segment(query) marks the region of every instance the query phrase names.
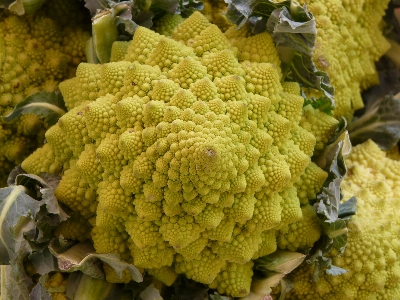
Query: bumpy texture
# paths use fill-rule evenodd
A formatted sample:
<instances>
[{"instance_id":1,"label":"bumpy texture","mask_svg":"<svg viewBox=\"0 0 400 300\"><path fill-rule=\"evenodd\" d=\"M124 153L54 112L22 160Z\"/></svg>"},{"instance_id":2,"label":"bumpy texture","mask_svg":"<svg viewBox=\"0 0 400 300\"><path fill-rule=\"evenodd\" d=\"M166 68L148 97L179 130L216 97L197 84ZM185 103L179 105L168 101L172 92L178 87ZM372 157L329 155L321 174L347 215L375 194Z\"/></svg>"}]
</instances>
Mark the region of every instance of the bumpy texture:
<instances>
[{"instance_id":1,"label":"bumpy texture","mask_svg":"<svg viewBox=\"0 0 400 300\"><path fill-rule=\"evenodd\" d=\"M124 60L103 65L80 64L76 77L59 84L69 110L50 131L50 136L59 136L58 142L51 140L23 163L23 167L30 172L63 165L65 172L56 192L60 201L87 218L92 218L96 213L96 223L91 235L95 248L99 253L116 253L170 285L179 273L184 273L187 277L220 289L224 293L239 297L249 293L252 272L252 259L273 252L276 248L275 232L279 228L299 220L302 216L296 183L303 179L302 187L310 183L310 195L317 191L317 187L324 175L323 170L310 172L308 183L301 177L309 165L316 138L307 138L305 143L292 137L300 135L313 137L313 125L306 130L299 125L303 112L303 100L295 84L285 92L280 82L279 60L274 46L263 49L266 54L262 61L238 61L235 50L217 27L210 24L204 16L197 12L179 24L172 33L180 42L139 26L127 48ZM42 154L48 157L54 155L55 164L38 165L31 162ZM335 126L330 126L324 133L329 136ZM95 190L98 198L94 201L93 196ZM56 135L59 129L64 134Z\"/></svg>"},{"instance_id":2,"label":"bumpy texture","mask_svg":"<svg viewBox=\"0 0 400 300\"><path fill-rule=\"evenodd\" d=\"M305 3L313 14L316 20L318 34L313 58L316 65L319 70L327 72L330 77L331 83L335 90L335 100L336 108L334 113L337 118L343 116L351 121L354 111L363 107L363 102L361 96L361 91L372 85L378 84L378 77L374 63L389 49L390 45L383 35L379 25L390 0L362 0L358 1L338 0L303 0L299 3Z\"/></svg>"},{"instance_id":3,"label":"bumpy texture","mask_svg":"<svg viewBox=\"0 0 400 300\"><path fill-rule=\"evenodd\" d=\"M332 85L335 89L335 101L336 107L334 114L337 119L343 116L351 121L354 111L363 107L361 92L370 86L378 83L378 78L374 63L389 49L390 45L381 32L380 23L390 0L360 0L356 1L346 0L300 0L300 4L306 4L308 9L315 17L317 29L317 37L313 60L318 69L328 73ZM262 62L263 48L268 48L272 41L261 35L253 37L249 26L245 25L238 30L236 25L230 26L223 12L227 8L223 0L208 1L205 4L204 12L209 20L219 26L234 46L239 47L239 56L247 60L250 56L257 57ZM320 97L323 93L306 91L308 97ZM275 0L271 2L283 2L283 0Z\"/></svg>"},{"instance_id":4,"label":"bumpy texture","mask_svg":"<svg viewBox=\"0 0 400 300\"><path fill-rule=\"evenodd\" d=\"M61 235L67 239L77 240L81 242L91 238L90 233L92 227L89 221L82 216L78 214L74 214L65 221L61 222L61 224L55 229L54 235L57 237Z\"/></svg>"},{"instance_id":5,"label":"bumpy texture","mask_svg":"<svg viewBox=\"0 0 400 300\"><path fill-rule=\"evenodd\" d=\"M67 273L57 272L53 272L49 274L48 275L47 279L44 284L44 285L47 290L51 290L53 292L50 292L51 299L56 300L67 300L66 291L69 274Z\"/></svg>"},{"instance_id":6,"label":"bumpy texture","mask_svg":"<svg viewBox=\"0 0 400 300\"><path fill-rule=\"evenodd\" d=\"M4 11L3 16L0 20L0 116L8 115L16 105L28 96L44 90L50 92L58 90L58 83L63 80L74 75L77 65L85 59L84 48L85 42L90 36L86 21L89 17L78 1L48 0L35 15L19 17ZM5 185L5 179L12 167L18 164L39 145L43 144L44 125L41 118L31 114L27 114L10 123L0 122L0 186Z\"/></svg>"},{"instance_id":7,"label":"bumpy texture","mask_svg":"<svg viewBox=\"0 0 400 300\"><path fill-rule=\"evenodd\" d=\"M399 234L400 226L398 212L400 208L400 161L389 156L370 140L353 148L351 155L346 159L348 174L342 185L342 191L346 200L355 195L357 199L357 212L348 223L348 244L343 254L338 256L336 251L332 251L329 256L333 260L333 264L349 271L343 275L334 276L323 274L318 282L312 282L313 266L303 265L288 276L294 284L293 289L287 294L287 299L322 299L326 300L343 299L400 299L400 245Z\"/></svg>"}]
</instances>

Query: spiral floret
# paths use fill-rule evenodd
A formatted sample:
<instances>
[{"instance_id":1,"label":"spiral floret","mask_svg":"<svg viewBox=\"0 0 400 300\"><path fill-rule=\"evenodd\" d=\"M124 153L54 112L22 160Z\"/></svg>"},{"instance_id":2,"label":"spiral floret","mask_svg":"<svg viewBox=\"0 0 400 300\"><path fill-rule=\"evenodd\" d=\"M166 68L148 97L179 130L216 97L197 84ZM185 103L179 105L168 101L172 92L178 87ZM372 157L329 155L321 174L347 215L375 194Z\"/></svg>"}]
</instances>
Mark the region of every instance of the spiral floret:
<instances>
[{"instance_id":1,"label":"spiral floret","mask_svg":"<svg viewBox=\"0 0 400 300\"><path fill-rule=\"evenodd\" d=\"M84 136L89 138L77 147L69 139L79 135L66 133L67 145L74 146L73 153L77 162L73 172L81 172L82 182L70 182L67 171L61 182L65 187L80 184L79 188L96 189L98 196L92 204L98 203L96 225L92 232L95 249L103 253L119 253L154 274L161 274L167 269L171 279L175 273L183 273L190 278L212 286L219 282L224 282L223 292L235 297L243 296L250 291L252 258L273 251L276 247L275 233L283 221L286 226L301 219L300 201L293 183L298 181L310 162L310 153L306 154L291 139L290 128L297 128L303 110L285 104L293 98L284 92L279 80L269 80L271 74L260 72L256 74L268 88L268 95L254 94L247 90L246 83L253 74L244 72L234 53L224 50L227 39L201 39L202 51L191 48L189 43L185 46L170 38L146 29L137 29L131 45L136 44L143 50L140 54L132 47L128 47L126 56L132 63L121 64L114 62L99 67L85 64L77 70L88 70L87 76L78 71L79 82L86 82L79 100L81 104L78 116L75 108L62 117L62 123L71 114L86 124ZM196 35L206 36L210 32L220 37L222 35L196 13L180 24L171 36L179 40L197 40ZM67 107L76 107L76 97L66 85L60 85ZM225 63L227 72L213 73L204 63L212 60L217 66L220 59ZM120 71L114 87L101 68L113 69L114 65ZM201 23L204 28L182 31L183 24L196 24ZM260 70L276 61L253 63ZM98 86L97 98L93 99L92 87ZM243 270L241 277L233 278L238 270ZM101 77L91 76L90 69ZM62 131L69 126L58 126ZM273 76L279 77L273 67ZM285 112L284 107L289 107L291 111ZM112 211L113 217L106 217Z\"/></svg>"}]
</instances>

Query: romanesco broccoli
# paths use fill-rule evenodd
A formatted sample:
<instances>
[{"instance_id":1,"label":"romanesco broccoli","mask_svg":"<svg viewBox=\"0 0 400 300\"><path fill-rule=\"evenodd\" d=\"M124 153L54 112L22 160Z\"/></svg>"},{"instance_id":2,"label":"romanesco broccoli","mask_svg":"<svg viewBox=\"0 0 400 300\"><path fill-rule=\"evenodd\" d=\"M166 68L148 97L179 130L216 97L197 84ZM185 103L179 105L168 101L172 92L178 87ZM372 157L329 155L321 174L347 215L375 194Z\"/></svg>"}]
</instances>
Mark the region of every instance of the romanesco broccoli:
<instances>
[{"instance_id":1,"label":"romanesco broccoli","mask_svg":"<svg viewBox=\"0 0 400 300\"><path fill-rule=\"evenodd\" d=\"M86 218L97 216L91 237L98 253L115 253L170 285L179 273L215 288L226 294L239 297L249 293L252 274L252 259L272 252L277 248L275 234L282 226L288 226L302 218L300 199L315 195L326 174L310 161L316 141L324 141L335 128L336 120L328 116L303 121L307 128L302 128L303 102L298 84L281 85L279 60L271 38L267 33L251 38L248 45L264 51L260 56L238 54L237 50L215 25L211 25L201 13L196 12L176 26L170 38L140 26L129 45L116 48L120 59L122 49L127 50L123 60L102 65L80 64L75 77L60 83L60 89L69 110L47 134L53 138L23 162L22 167L29 173L62 171L63 177L56 191L59 200ZM37 160L42 155L54 158L52 163ZM312 125L325 120L328 125L320 127Z\"/></svg>"},{"instance_id":2,"label":"romanesco broccoli","mask_svg":"<svg viewBox=\"0 0 400 300\"><path fill-rule=\"evenodd\" d=\"M400 189L400 160L389 157L373 141L369 140L353 148L351 155L346 159L348 174L342 185L342 189L345 201L353 196L357 196L357 213L348 222L348 240L346 249L341 256L335 248L328 256L332 259L332 264L349 271L342 275L332 275L322 274L317 282L312 281L313 267L305 263L290 274L289 278L294 284L293 288L287 295L286 299L361 299L400 299L400 243L398 233L400 229L397 213L400 206L400 202L398 197ZM278 240L278 245L291 243L290 238L290 231ZM308 230L306 234L312 234ZM295 241L294 245L300 241Z\"/></svg>"},{"instance_id":3,"label":"romanesco broccoli","mask_svg":"<svg viewBox=\"0 0 400 300\"><path fill-rule=\"evenodd\" d=\"M44 90L50 92L57 90L59 82L74 75L77 65L81 62L86 60L84 52L85 42L91 36L87 27L87 15L77 1L48 0L35 14L27 16L16 16L6 11L2 11L3 16L0 20L0 116L7 116L14 107L28 96ZM0 121L0 185L4 185L11 168L17 165L37 147L43 144L45 127L41 118L33 114L26 114L11 122Z\"/></svg>"},{"instance_id":4,"label":"romanesco broccoli","mask_svg":"<svg viewBox=\"0 0 400 300\"><path fill-rule=\"evenodd\" d=\"M318 70L328 73L332 85L335 89L335 102L336 108L334 112L335 117L339 119L343 116L350 121L353 115L354 111L363 107L361 92L370 86L378 83L378 78L374 63L390 48L390 44L382 34L380 23L390 0L362 0L358 1L338 0L300 0L301 5L306 4L308 10L315 16L317 31L316 44L313 56L313 60ZM204 13L208 19L225 31L226 37L239 49L238 58L261 62L267 60L279 67L279 62L272 60L264 50L270 48L273 43L272 38L267 34L252 35L249 24L244 24L238 31L236 25L230 25L224 14L227 5L221 0L205 1ZM308 98L323 96L322 92L305 89ZM259 14L263 16L262 8L254 8ZM274 0L275 4L284 0ZM263 5L258 3L259 7Z\"/></svg>"}]
</instances>

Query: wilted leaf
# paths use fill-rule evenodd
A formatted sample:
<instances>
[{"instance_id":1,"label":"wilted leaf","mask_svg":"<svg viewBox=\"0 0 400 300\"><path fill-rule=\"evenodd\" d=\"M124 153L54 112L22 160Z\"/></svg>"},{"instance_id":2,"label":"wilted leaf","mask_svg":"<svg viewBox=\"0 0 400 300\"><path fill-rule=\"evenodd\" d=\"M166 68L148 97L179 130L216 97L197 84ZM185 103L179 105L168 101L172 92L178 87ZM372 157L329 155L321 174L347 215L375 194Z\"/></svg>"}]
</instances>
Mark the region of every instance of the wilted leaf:
<instances>
[{"instance_id":1,"label":"wilted leaf","mask_svg":"<svg viewBox=\"0 0 400 300\"><path fill-rule=\"evenodd\" d=\"M85 0L85 7L90 10L91 15L95 15L98 10L103 10L107 8L108 8L108 6L109 0Z\"/></svg>"},{"instance_id":2,"label":"wilted leaf","mask_svg":"<svg viewBox=\"0 0 400 300\"><path fill-rule=\"evenodd\" d=\"M16 176L15 185L6 188L0 189L0 264L11 264L1 269L6 271L4 281L3 290L5 299L25 299L29 299L29 293L33 286L31 278L26 274L23 262L24 258L32 254L35 256L37 250L42 251L45 244L52 235L52 226L55 226L68 217L58 205L51 188L40 177L33 175L20 174ZM44 256L40 259L49 262ZM39 270L44 273L44 268ZM7 298L7 294L12 296ZM50 267L51 263L46 267Z\"/></svg>"},{"instance_id":3,"label":"wilted leaf","mask_svg":"<svg viewBox=\"0 0 400 300\"><path fill-rule=\"evenodd\" d=\"M57 259L60 270L68 272L80 271L94 278L105 279L105 276L101 265L97 262L102 261L113 267L117 274L121 279L123 270L128 270L135 281L139 282L143 280L143 278L139 270L134 266L121 260L116 254L96 254L93 245L88 241L74 245L65 251L57 245L57 240L53 240L50 246L50 250Z\"/></svg>"},{"instance_id":4,"label":"wilted leaf","mask_svg":"<svg viewBox=\"0 0 400 300\"><path fill-rule=\"evenodd\" d=\"M48 277L47 273L46 275L41 276L41 277L38 284L35 285L30 294L29 297L30 300L52 300L52 298L50 294L47 290L44 285L45 282Z\"/></svg>"},{"instance_id":5,"label":"wilted leaf","mask_svg":"<svg viewBox=\"0 0 400 300\"><path fill-rule=\"evenodd\" d=\"M27 97L22 101L16 105L14 109L8 116L2 117L3 120L7 122L11 121L17 118L21 115L28 114L35 114L43 118L47 126L51 126L57 123L58 119L67 112L61 93L56 91L54 92L50 92L42 91Z\"/></svg>"}]
</instances>

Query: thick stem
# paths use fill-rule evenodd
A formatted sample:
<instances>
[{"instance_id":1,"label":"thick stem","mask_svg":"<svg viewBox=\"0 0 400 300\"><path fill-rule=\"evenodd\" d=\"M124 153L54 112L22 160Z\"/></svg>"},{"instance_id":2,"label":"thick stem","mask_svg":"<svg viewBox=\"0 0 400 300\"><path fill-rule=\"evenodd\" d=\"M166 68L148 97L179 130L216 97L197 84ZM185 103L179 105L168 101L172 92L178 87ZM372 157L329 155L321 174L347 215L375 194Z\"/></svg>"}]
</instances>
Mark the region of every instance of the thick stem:
<instances>
[{"instance_id":1,"label":"thick stem","mask_svg":"<svg viewBox=\"0 0 400 300\"><path fill-rule=\"evenodd\" d=\"M113 289L115 285L114 283L110 283L105 280L93 278L85 274L83 274L78 287L74 296L74 300L100 300L107 299L109 295Z\"/></svg>"}]
</instances>

